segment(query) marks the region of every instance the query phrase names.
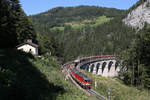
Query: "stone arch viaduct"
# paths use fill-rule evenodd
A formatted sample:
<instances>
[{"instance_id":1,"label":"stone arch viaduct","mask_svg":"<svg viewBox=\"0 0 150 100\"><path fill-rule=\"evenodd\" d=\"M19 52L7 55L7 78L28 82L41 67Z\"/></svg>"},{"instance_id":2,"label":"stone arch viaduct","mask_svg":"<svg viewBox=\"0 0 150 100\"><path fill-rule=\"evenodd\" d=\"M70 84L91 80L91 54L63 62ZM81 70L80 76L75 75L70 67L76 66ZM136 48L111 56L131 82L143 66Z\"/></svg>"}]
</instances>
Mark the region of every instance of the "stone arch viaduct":
<instances>
[{"instance_id":1,"label":"stone arch viaduct","mask_svg":"<svg viewBox=\"0 0 150 100\"><path fill-rule=\"evenodd\" d=\"M118 72L120 71L119 63L117 61L115 56L111 55L112 56L108 55L110 56L97 56L87 57L76 60L75 61L77 64L76 68L78 69L87 70L89 72L93 73L93 74L102 76L107 77L111 77L118 76Z\"/></svg>"}]
</instances>

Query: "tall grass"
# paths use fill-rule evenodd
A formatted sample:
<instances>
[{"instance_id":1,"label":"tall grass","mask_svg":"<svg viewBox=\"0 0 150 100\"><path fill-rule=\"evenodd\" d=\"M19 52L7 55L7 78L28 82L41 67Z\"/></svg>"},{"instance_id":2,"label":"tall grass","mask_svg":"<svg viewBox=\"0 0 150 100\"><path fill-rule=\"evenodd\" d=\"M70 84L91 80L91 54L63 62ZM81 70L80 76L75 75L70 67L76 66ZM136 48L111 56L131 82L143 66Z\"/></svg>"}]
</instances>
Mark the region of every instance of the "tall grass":
<instances>
[{"instance_id":1,"label":"tall grass","mask_svg":"<svg viewBox=\"0 0 150 100\"><path fill-rule=\"evenodd\" d=\"M36 58L36 60L32 60L30 61L34 63L33 64L37 67L38 70L45 75L46 75L47 80L51 83L52 83L56 86L58 86L63 87L65 92L63 93L59 92L57 93L58 95L56 100L87 100L87 98L88 98L86 94L73 85L70 81L66 81L64 78L62 73L61 72L60 67L57 63L54 57L47 57L49 58L39 59L41 58ZM55 91L57 91L56 89Z\"/></svg>"},{"instance_id":2,"label":"tall grass","mask_svg":"<svg viewBox=\"0 0 150 100\"><path fill-rule=\"evenodd\" d=\"M68 81L66 81L61 73L60 67L57 63L55 58L53 57L46 57L40 58L34 57L30 54L27 54L23 52L16 51L16 50L9 49L7 50L0 50L0 100L87 100L87 95L85 94Z\"/></svg>"},{"instance_id":3,"label":"tall grass","mask_svg":"<svg viewBox=\"0 0 150 100\"><path fill-rule=\"evenodd\" d=\"M117 78L107 78L91 74L92 73L87 72L82 70L82 72L86 74L91 78L92 78L93 81L92 88L102 95L106 97L107 99L108 95L108 90L110 87L111 95L111 100L150 100L150 93L146 90L145 89L139 90L137 88L125 85L122 81ZM97 88L95 88L95 84L94 86L95 80L97 81Z\"/></svg>"}]
</instances>

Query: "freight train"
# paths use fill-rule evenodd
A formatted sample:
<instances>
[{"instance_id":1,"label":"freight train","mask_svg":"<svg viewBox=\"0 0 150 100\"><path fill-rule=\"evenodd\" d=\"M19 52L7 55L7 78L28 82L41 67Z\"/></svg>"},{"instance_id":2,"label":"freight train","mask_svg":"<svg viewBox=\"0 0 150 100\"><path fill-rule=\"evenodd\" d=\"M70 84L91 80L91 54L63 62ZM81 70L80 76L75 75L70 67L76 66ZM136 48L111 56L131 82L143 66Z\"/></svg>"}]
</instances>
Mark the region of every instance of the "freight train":
<instances>
[{"instance_id":1,"label":"freight train","mask_svg":"<svg viewBox=\"0 0 150 100\"><path fill-rule=\"evenodd\" d=\"M71 73L70 71L71 76L82 88L86 89L90 89L91 88L92 80L82 73L80 72L75 68L71 69Z\"/></svg>"}]
</instances>

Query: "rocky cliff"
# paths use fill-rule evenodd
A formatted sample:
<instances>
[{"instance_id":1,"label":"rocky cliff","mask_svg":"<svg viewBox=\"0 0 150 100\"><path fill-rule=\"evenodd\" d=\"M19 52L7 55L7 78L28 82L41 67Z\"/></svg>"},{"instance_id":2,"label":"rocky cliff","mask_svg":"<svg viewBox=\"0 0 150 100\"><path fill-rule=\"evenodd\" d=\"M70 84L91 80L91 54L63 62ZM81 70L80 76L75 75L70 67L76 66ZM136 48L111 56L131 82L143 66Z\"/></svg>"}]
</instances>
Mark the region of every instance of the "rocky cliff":
<instances>
[{"instance_id":1,"label":"rocky cliff","mask_svg":"<svg viewBox=\"0 0 150 100\"><path fill-rule=\"evenodd\" d=\"M143 3L129 13L125 19L123 19L123 21L126 25L130 26L139 30L143 28L145 24L146 23L150 24L150 0L144 0Z\"/></svg>"}]
</instances>

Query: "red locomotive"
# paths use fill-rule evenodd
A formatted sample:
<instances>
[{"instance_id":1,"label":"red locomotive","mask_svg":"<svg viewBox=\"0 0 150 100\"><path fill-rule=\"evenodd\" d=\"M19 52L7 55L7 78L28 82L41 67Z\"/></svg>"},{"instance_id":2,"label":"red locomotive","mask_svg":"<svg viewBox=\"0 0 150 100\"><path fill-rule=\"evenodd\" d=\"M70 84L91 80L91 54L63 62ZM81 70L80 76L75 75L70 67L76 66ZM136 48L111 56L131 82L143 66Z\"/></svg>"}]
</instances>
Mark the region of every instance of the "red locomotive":
<instances>
[{"instance_id":1,"label":"red locomotive","mask_svg":"<svg viewBox=\"0 0 150 100\"><path fill-rule=\"evenodd\" d=\"M90 89L91 87L92 82L90 78L87 77L87 76L80 72L75 68L71 69L71 75L74 80L83 88L86 89Z\"/></svg>"}]
</instances>

